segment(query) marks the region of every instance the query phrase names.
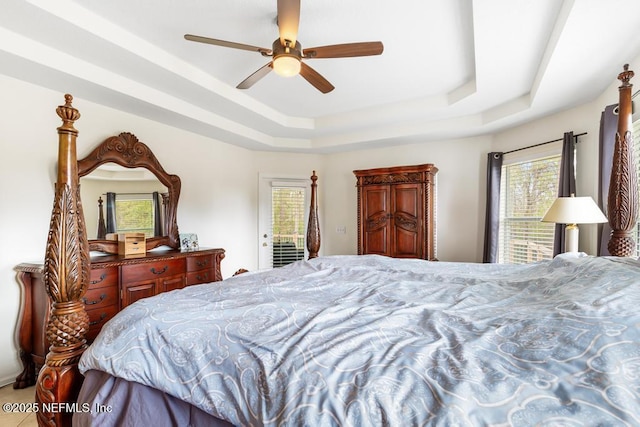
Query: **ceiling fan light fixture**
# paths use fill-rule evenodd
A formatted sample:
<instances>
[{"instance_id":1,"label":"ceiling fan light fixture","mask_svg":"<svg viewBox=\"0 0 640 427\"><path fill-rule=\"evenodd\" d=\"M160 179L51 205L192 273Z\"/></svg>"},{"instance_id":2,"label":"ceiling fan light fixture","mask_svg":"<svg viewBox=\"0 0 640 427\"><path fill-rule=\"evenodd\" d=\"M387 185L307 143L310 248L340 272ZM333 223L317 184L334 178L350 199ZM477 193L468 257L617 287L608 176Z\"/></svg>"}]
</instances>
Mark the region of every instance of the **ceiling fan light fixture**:
<instances>
[{"instance_id":1,"label":"ceiling fan light fixture","mask_svg":"<svg viewBox=\"0 0 640 427\"><path fill-rule=\"evenodd\" d=\"M277 74L284 77L290 77L295 76L299 74L301 69L301 64L299 58L294 55L286 54L281 54L273 59L273 69L275 72Z\"/></svg>"}]
</instances>

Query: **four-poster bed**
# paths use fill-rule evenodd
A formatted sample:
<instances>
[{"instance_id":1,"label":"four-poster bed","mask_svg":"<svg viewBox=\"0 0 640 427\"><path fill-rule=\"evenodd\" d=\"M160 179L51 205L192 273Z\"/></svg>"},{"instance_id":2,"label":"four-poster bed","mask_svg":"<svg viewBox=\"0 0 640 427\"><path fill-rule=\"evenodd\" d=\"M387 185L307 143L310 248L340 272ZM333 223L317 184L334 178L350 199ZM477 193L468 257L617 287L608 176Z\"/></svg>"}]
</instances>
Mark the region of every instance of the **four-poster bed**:
<instances>
[{"instance_id":1,"label":"four-poster bed","mask_svg":"<svg viewBox=\"0 0 640 427\"><path fill-rule=\"evenodd\" d=\"M123 396L115 394L118 388L139 386L156 392L147 396L158 416L189 422L220 420L220 425L239 424L291 425L314 424L410 424L563 422L573 416L599 424L640 424L638 362L640 355L637 306L640 302L640 266L632 259L565 256L524 267L401 260L375 256L322 257L267 272L245 273L212 286L206 284L138 301L108 323L88 351L85 338L89 320L80 299L86 290L89 271L89 252L79 195L74 121L80 117L67 94L66 103L57 110L60 117L58 177L46 255L45 272L47 290L52 302L52 316L47 335L52 346L37 380L37 402L75 402L83 380L77 363L87 377L81 396L84 403L113 405L109 414L95 414L99 423L116 424L136 420L123 412ZM627 257L633 241L629 233L636 220L637 187L631 147L631 72L626 67L620 77L620 117L607 215L614 231L608 248L614 256ZM317 256L319 241L315 173L308 235L310 256ZM40 425L70 426L71 411L39 411ZM76 409L77 424L87 423L88 415ZM159 344L136 352L144 341ZM127 389L127 398L136 399L137 389ZM193 311L196 300L206 311Z\"/></svg>"}]
</instances>

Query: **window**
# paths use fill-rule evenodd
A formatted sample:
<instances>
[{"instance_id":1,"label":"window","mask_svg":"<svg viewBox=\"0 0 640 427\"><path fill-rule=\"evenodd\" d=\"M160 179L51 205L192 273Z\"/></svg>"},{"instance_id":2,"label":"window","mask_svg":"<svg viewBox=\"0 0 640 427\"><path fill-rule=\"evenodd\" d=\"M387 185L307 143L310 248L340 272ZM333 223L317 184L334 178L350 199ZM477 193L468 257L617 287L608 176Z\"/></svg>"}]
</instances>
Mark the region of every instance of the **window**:
<instances>
[{"instance_id":1,"label":"window","mask_svg":"<svg viewBox=\"0 0 640 427\"><path fill-rule=\"evenodd\" d=\"M498 262L520 264L553 258L553 248L555 224L539 221L558 195L558 189L560 162L561 156L558 154L545 157L513 163L503 165L501 179L500 221Z\"/></svg>"},{"instance_id":2,"label":"window","mask_svg":"<svg viewBox=\"0 0 640 427\"><path fill-rule=\"evenodd\" d=\"M119 194L115 196L115 233L145 233L146 237L153 237L155 234L155 214L153 194Z\"/></svg>"},{"instance_id":3,"label":"window","mask_svg":"<svg viewBox=\"0 0 640 427\"><path fill-rule=\"evenodd\" d=\"M306 220L308 213L309 179L304 179L262 177L260 185L260 211L261 245L259 253L259 268L280 267L305 258L306 236Z\"/></svg>"}]
</instances>

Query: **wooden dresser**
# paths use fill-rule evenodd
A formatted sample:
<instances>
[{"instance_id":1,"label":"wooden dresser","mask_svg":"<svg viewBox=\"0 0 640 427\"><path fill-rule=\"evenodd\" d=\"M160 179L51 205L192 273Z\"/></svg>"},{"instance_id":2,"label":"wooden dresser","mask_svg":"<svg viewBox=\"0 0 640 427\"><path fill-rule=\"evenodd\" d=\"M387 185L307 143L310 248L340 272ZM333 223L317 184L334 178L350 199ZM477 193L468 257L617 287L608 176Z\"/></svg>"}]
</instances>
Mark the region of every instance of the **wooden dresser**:
<instances>
[{"instance_id":1,"label":"wooden dresser","mask_svg":"<svg viewBox=\"0 0 640 427\"><path fill-rule=\"evenodd\" d=\"M436 201L436 175L438 170L432 163L423 165L382 168L353 171L357 179L358 201L358 254L378 254L392 257L436 259L435 211Z\"/></svg>"},{"instance_id":2,"label":"wooden dresser","mask_svg":"<svg viewBox=\"0 0 640 427\"><path fill-rule=\"evenodd\" d=\"M191 285L222 280L220 264L225 254L224 249L203 249L186 253L175 250L156 250L148 252L144 257L128 258L117 255L94 256L91 261L90 283L83 299L90 321L89 331L85 334L89 341L93 340L106 322L121 310L139 299ZM19 326L17 332L21 358L24 368L14 384L14 388L24 388L34 384L49 347L45 334L50 313L50 302L45 290L43 279L43 265L23 263L16 267L18 281L22 287L23 302L20 313Z\"/></svg>"}]
</instances>

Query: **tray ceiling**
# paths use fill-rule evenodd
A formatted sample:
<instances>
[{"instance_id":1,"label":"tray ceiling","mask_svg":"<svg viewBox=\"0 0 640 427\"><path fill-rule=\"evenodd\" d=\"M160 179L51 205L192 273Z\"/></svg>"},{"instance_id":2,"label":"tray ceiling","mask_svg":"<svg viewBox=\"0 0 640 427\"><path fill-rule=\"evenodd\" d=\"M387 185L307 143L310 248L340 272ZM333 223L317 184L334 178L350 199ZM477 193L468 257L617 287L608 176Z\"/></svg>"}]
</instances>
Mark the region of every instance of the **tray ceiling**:
<instances>
[{"instance_id":1,"label":"tray ceiling","mask_svg":"<svg viewBox=\"0 0 640 427\"><path fill-rule=\"evenodd\" d=\"M20 79L250 149L325 152L425 141L454 139L491 133L593 100L609 86L624 64L640 56L640 0L429 0L409 0L393 3L380 0L302 0L298 40L306 47L353 42L381 40L384 44L383 55L357 58L317 59L305 61L336 87L328 94L320 93L299 76L284 79L272 72L246 91L234 87L269 60L257 53L185 41L183 35L189 33L269 48L278 35L275 0L126 0L6 0L0 18L0 72Z\"/></svg>"}]
</instances>

